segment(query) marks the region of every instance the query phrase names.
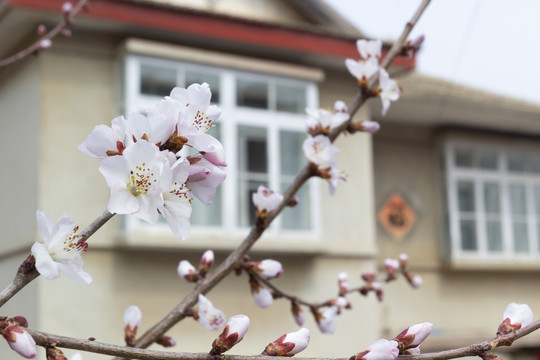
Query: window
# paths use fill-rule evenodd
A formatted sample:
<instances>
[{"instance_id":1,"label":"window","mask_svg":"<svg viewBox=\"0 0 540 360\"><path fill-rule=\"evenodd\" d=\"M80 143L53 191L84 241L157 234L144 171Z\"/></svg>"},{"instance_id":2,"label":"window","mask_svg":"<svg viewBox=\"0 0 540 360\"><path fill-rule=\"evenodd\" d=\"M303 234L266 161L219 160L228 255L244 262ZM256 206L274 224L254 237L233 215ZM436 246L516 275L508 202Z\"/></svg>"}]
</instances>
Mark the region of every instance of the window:
<instances>
[{"instance_id":1,"label":"window","mask_svg":"<svg viewBox=\"0 0 540 360\"><path fill-rule=\"evenodd\" d=\"M481 258L492 259L507 259L540 257L540 149L523 149L512 147L481 145L461 142L446 144L446 161L449 219L452 256L457 259L477 259Z\"/></svg>"},{"instance_id":2,"label":"window","mask_svg":"<svg viewBox=\"0 0 540 360\"><path fill-rule=\"evenodd\" d=\"M222 115L217 125L210 130L214 136L221 140L225 148L228 162L226 181L220 186L211 206L206 206L197 201L193 200L192 231L225 231L229 234L244 232L255 220L255 211L250 197L260 184L282 192L293 180L299 169L306 164L301 146L306 137L305 124L305 107L317 107L317 87L313 82L268 75L251 73L216 67L128 54L126 61L126 113L135 111L145 112L164 96L169 94L174 86L186 87L192 83L208 82L212 91L212 102L221 107ZM318 231L318 194L315 178L298 193L301 202L294 208L287 208L269 229L269 233L305 236L315 236ZM134 220L128 220L128 226L146 226Z\"/></svg>"}]
</instances>

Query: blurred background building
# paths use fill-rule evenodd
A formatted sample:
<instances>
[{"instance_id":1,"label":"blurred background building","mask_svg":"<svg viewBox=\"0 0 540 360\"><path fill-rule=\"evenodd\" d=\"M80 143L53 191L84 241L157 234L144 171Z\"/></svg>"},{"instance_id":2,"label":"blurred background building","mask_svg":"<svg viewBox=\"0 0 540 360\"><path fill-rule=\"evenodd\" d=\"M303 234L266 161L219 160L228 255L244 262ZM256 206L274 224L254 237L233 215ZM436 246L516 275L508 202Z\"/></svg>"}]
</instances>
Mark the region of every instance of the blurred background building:
<instances>
[{"instance_id":1,"label":"blurred background building","mask_svg":"<svg viewBox=\"0 0 540 360\"><path fill-rule=\"evenodd\" d=\"M214 249L218 262L243 239L253 218L250 193L260 184L282 191L305 162L301 149L305 134L305 107L331 107L337 98L350 103L358 87L343 65L344 57L357 58L355 40L364 36L322 1L280 0L92 0L89 12L79 15L71 38L55 38L53 47L0 71L0 112L3 117L0 147L3 159L1 223L4 234L0 249L0 287L8 284L36 238L35 211L39 208L56 218L65 211L83 228L105 210L109 191L97 169L98 160L86 157L75 149L95 127L122 113L145 111L174 87L207 81L223 114L213 134L224 143L228 160L228 176L210 208L194 202L191 240L176 240L165 223L152 226L118 215L92 237L84 263L95 282L84 288L64 276L52 282L39 278L2 308L1 315L27 315L31 327L53 333L123 344L122 315L125 308L136 303L143 311L143 330L160 320L193 288L176 275L176 265L184 258L196 264L204 249ZM383 126L377 135L358 134L337 139L339 167L347 171L349 180L330 197L325 183L314 179L299 193L300 205L287 209L249 253L254 259L273 258L282 262L286 272L274 282L285 290L311 301L323 301L337 294L337 273L348 271L352 287L362 285L359 275L365 271L381 270L384 258L409 253L411 270L424 278L424 287L414 291L402 280L385 286L385 301L381 304L373 297L349 296L354 308L338 318L335 335L322 335L310 316L306 323L313 336L305 356L351 356L381 337L391 338L410 325L430 320L435 330L422 349L431 352L492 338L508 302L523 302L540 312L540 296L536 290L540 247L540 107L416 74L414 58L398 58L390 70L405 91L382 120L378 99L373 100L356 115L356 120L378 120ZM259 309L253 304L246 275L229 277L207 295L228 316L244 312L252 319L250 331L233 353L255 354L283 333L297 330L287 301L277 299L269 309ZM12 0L0 6L0 31L3 35L0 57L7 56L33 41L38 24L53 26L61 19L61 0ZM215 335L188 318L168 333L179 341L173 351L208 352ZM516 342L505 359L538 357L538 334ZM1 359L17 358L3 341L0 348ZM102 356L84 354L84 359L98 359Z\"/></svg>"}]
</instances>

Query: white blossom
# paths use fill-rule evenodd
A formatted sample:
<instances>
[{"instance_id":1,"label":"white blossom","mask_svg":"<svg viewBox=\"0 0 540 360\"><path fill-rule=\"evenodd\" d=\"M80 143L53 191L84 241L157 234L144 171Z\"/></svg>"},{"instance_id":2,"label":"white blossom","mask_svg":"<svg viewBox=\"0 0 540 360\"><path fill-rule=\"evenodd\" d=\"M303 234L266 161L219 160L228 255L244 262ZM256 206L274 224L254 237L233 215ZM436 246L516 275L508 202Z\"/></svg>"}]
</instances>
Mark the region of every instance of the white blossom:
<instances>
[{"instance_id":1,"label":"white blossom","mask_svg":"<svg viewBox=\"0 0 540 360\"><path fill-rule=\"evenodd\" d=\"M222 311L214 307L210 300L200 293L198 297L197 313L198 317L198 321L205 329L209 330L214 331L218 330L224 326L226 318Z\"/></svg>"},{"instance_id":2,"label":"white blossom","mask_svg":"<svg viewBox=\"0 0 540 360\"><path fill-rule=\"evenodd\" d=\"M267 188L262 185L261 184L258 188L257 192L252 194L252 200L258 211L262 213L265 212L269 212L273 211L279 207L283 200L283 195L275 192Z\"/></svg>"},{"instance_id":3,"label":"white blossom","mask_svg":"<svg viewBox=\"0 0 540 360\"><path fill-rule=\"evenodd\" d=\"M326 164L333 163L335 157L340 151L333 145L328 137L323 135L316 135L318 136L308 138L304 141L303 146L303 150L305 155L312 164L318 165L322 165Z\"/></svg>"},{"instance_id":4,"label":"white blossom","mask_svg":"<svg viewBox=\"0 0 540 360\"><path fill-rule=\"evenodd\" d=\"M390 106L390 101L397 101L400 96L400 89L396 81L390 78L388 73L382 67L379 72L379 80L380 96L382 104L382 114L384 117L387 111Z\"/></svg>"}]
</instances>

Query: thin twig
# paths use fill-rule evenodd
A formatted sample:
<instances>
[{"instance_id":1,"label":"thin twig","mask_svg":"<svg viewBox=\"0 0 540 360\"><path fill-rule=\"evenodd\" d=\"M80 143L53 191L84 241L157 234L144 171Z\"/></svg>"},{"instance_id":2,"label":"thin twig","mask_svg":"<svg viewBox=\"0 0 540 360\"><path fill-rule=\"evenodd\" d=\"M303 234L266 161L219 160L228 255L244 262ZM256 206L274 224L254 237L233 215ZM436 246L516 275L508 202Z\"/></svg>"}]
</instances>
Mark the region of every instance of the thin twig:
<instances>
[{"instance_id":1,"label":"thin twig","mask_svg":"<svg viewBox=\"0 0 540 360\"><path fill-rule=\"evenodd\" d=\"M65 29L69 26L74 24L75 17L87 4L88 0L80 0L72 9L68 14L64 14L63 20L56 25L53 29L41 37L36 41L32 44L26 48L9 57L0 60L0 67L4 67L11 64L21 60L29 55L34 54L38 52L43 50L42 45L42 41L47 40L51 40L59 34Z\"/></svg>"},{"instance_id":2,"label":"thin twig","mask_svg":"<svg viewBox=\"0 0 540 360\"><path fill-rule=\"evenodd\" d=\"M151 360L209 360L209 353L180 353L140 349L131 347L108 344L95 341L74 338L55 335L37 331L27 330L32 336L38 345L43 346L50 346L51 343L55 343L57 347L97 353L107 355L124 357L132 359ZM527 335L540 328L540 319L528 326L506 335L501 335L484 342L450 350L411 356L412 355L398 356L398 360L444 360L478 355L502 346L509 346L516 340ZM290 359L290 357L274 357L259 355L248 356L230 355L226 355L227 360L283 360ZM322 358L295 357L296 360L346 360L350 357ZM265 347L262 343L261 348Z\"/></svg>"},{"instance_id":3,"label":"thin twig","mask_svg":"<svg viewBox=\"0 0 540 360\"><path fill-rule=\"evenodd\" d=\"M182 301L161 320L143 334L136 342L135 346L141 348L146 348L157 340L169 329L184 318L187 310L194 306L198 299L198 294L205 294L227 275L241 264L243 257L249 250L268 226L287 205L301 186L311 177L314 176L313 171L308 163L299 173L293 182L283 194L284 200L276 210L268 214L264 222L253 227L250 232L240 245L232 252L229 255L222 264L218 267L193 289ZM407 24L399 40L395 42L385 58L386 67L391 63L400 52L405 43L406 37L420 16L427 6L430 0L424 0L422 4L412 18ZM349 111L351 119L366 99L360 94L358 94L349 108ZM334 130L329 136L332 141L341 133L346 129L350 122L350 120Z\"/></svg>"}]
</instances>

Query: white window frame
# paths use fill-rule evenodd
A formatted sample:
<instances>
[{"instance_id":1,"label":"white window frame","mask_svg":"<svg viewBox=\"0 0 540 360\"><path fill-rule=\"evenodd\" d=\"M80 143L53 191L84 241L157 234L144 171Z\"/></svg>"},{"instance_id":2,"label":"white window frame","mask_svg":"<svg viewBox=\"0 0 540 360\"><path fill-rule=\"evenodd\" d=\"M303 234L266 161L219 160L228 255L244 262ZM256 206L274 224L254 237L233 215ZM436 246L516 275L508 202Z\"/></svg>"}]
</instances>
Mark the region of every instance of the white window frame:
<instances>
[{"instance_id":1,"label":"white window frame","mask_svg":"<svg viewBox=\"0 0 540 360\"><path fill-rule=\"evenodd\" d=\"M540 209L535 208L533 188L540 185L540 174L524 173L517 173L506 170L507 154L512 151L539 152L540 148L533 149L525 146L513 146L491 142L476 142L460 140L451 140L446 142L444 146L446 175L446 185L451 256L453 260L492 261L532 261L540 259L540 251L539 246L540 234L536 225L540 220ZM502 232L502 249L501 253L489 252L487 248L486 219L486 214L484 210L484 196L482 185L486 182L495 183L499 185L500 213ZM514 249L511 208L508 191L511 184L525 185L526 194L526 216L529 246L529 251L525 253L517 253ZM458 199L458 181L465 181L472 182L474 187L474 215L477 245L477 250L464 250L461 245L460 214ZM485 170L477 168L460 168L455 165L454 158L455 150L460 147L481 150L488 149L497 152L497 170Z\"/></svg>"},{"instance_id":2,"label":"white window frame","mask_svg":"<svg viewBox=\"0 0 540 360\"><path fill-rule=\"evenodd\" d=\"M222 226L191 226L192 237L199 235L222 235L226 233L228 237L244 236L250 228L237 226L239 212L236 205L238 196L237 159L237 130L239 125L247 125L251 127L264 127L267 132L269 188L279 190L280 184L279 131L284 130L296 131L305 133L305 114L294 114L268 110L242 108L236 106L236 78L240 76L244 79L259 79L273 83L306 86L306 106L312 108L318 107L318 88L314 81L288 78L265 74L260 74L181 61L134 54L126 54L124 61L125 86L124 91L125 114L154 106L162 97L140 94L141 63L170 68L180 68L196 71L208 71L220 77L220 104L222 114L217 126L219 126L228 164L226 169L227 179L222 185L222 206L221 210ZM281 229L281 217L276 218L266 233L269 238L275 237L312 240L321 238L320 188L318 179L312 179L307 183L310 199L310 230L289 230ZM133 217L127 217L125 221L127 234L143 231L147 233L166 236L172 234L166 224L147 224ZM275 93L269 93L270 102ZM177 83L181 83L183 79L177 79ZM253 62L259 61L253 58Z\"/></svg>"}]
</instances>

